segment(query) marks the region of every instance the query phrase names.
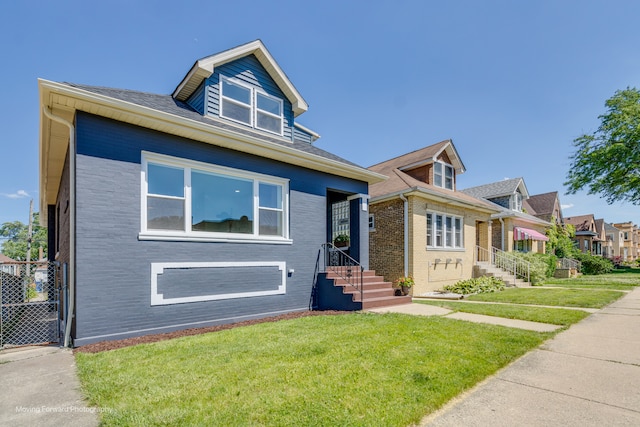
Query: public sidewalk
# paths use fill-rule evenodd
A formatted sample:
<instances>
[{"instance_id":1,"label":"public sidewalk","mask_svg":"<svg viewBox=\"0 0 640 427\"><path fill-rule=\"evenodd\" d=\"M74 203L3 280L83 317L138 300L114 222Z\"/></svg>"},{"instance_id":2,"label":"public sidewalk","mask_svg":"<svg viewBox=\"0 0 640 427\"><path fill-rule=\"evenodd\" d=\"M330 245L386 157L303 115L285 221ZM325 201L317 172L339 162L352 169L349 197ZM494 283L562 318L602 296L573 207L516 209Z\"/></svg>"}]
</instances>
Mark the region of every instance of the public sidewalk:
<instances>
[{"instance_id":1,"label":"public sidewalk","mask_svg":"<svg viewBox=\"0 0 640 427\"><path fill-rule=\"evenodd\" d=\"M99 425L99 417L95 408L88 408L81 395L79 381L76 374L75 360L71 350L50 346L42 346L4 350L0 352L0 425L16 427L49 426L74 426L91 427Z\"/></svg>"},{"instance_id":2,"label":"public sidewalk","mask_svg":"<svg viewBox=\"0 0 640 427\"><path fill-rule=\"evenodd\" d=\"M564 426L640 426L640 288L636 288L624 297L573 326L524 356L448 404L441 410L425 418L421 426Z\"/></svg>"}]
</instances>

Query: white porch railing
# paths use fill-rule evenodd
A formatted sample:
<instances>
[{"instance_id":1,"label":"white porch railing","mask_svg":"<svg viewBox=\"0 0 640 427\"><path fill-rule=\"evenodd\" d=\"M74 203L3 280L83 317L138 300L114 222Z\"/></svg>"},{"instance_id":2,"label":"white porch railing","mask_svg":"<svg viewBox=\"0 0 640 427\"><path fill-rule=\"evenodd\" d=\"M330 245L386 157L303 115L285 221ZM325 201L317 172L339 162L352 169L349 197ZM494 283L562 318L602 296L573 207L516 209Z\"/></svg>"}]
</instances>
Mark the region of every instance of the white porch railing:
<instances>
[{"instance_id":1,"label":"white porch railing","mask_svg":"<svg viewBox=\"0 0 640 427\"><path fill-rule=\"evenodd\" d=\"M475 264L488 263L501 269L516 278L520 278L525 281L530 283L530 263L515 256L492 246L491 251L476 245L475 258Z\"/></svg>"}]
</instances>

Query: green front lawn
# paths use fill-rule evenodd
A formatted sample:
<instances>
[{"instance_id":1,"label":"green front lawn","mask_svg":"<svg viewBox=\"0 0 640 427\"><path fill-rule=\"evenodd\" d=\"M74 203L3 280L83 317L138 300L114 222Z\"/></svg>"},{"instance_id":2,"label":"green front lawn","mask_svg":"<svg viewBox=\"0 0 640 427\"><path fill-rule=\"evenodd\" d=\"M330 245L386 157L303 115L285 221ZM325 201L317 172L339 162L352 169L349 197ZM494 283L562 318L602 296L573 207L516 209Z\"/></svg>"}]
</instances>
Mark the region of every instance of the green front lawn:
<instances>
[{"instance_id":1,"label":"green front lawn","mask_svg":"<svg viewBox=\"0 0 640 427\"><path fill-rule=\"evenodd\" d=\"M568 307L601 308L623 296L624 292L606 290L562 289L564 288L552 289L534 288L511 288L501 292L493 293L479 294L468 297L468 300L475 301L500 302L506 303Z\"/></svg>"},{"instance_id":2,"label":"green front lawn","mask_svg":"<svg viewBox=\"0 0 640 427\"><path fill-rule=\"evenodd\" d=\"M535 307L514 305L485 303L481 304L456 301L440 300L422 300L414 299L414 302L438 306L455 311L493 316L514 319L559 325L566 326L576 323L590 315L589 311L555 308Z\"/></svg>"},{"instance_id":3,"label":"green front lawn","mask_svg":"<svg viewBox=\"0 0 640 427\"><path fill-rule=\"evenodd\" d=\"M603 275L584 275L580 277L563 279L551 278L545 280L544 286L593 289L626 290L631 290L640 285L640 269L615 270L611 273Z\"/></svg>"},{"instance_id":4,"label":"green front lawn","mask_svg":"<svg viewBox=\"0 0 640 427\"><path fill-rule=\"evenodd\" d=\"M101 414L104 425L343 426L406 426L417 422L449 400L541 343L552 335L496 326L477 324L438 317L428 317L393 314L356 313L336 316L316 316L255 325L93 354L77 353L76 359L83 388L91 404L107 410Z\"/></svg>"}]
</instances>

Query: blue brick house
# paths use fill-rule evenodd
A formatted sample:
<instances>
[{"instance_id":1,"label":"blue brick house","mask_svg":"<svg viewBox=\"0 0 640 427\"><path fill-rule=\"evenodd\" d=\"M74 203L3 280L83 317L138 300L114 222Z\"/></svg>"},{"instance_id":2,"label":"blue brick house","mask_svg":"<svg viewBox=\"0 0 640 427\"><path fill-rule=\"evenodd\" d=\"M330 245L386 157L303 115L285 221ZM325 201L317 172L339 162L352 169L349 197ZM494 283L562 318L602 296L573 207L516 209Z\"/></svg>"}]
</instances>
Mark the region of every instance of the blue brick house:
<instances>
[{"instance_id":1,"label":"blue brick house","mask_svg":"<svg viewBox=\"0 0 640 427\"><path fill-rule=\"evenodd\" d=\"M41 116L40 127L40 212L50 231L50 260L61 262L66 292L63 313L65 344L78 346L95 342L247 320L310 309L321 246L341 234L349 235L348 255L368 267L368 185L384 180L383 176L317 148L313 143L320 136L296 122L309 106L259 40L196 61L170 96L134 91L39 80Z\"/></svg>"}]
</instances>

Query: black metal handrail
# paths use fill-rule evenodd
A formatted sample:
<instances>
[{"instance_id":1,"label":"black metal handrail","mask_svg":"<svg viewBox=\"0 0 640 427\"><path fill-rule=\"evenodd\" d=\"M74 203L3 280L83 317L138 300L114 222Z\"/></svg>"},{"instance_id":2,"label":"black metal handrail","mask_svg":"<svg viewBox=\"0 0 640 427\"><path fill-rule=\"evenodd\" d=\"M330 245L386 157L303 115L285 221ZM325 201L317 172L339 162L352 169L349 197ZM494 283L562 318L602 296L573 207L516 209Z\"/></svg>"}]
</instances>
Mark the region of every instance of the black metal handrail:
<instances>
[{"instance_id":1,"label":"black metal handrail","mask_svg":"<svg viewBox=\"0 0 640 427\"><path fill-rule=\"evenodd\" d=\"M322 245L324 252L324 268L325 272L332 271L360 293L360 301L363 302L363 279L364 267L357 261L332 243L329 242Z\"/></svg>"}]
</instances>

